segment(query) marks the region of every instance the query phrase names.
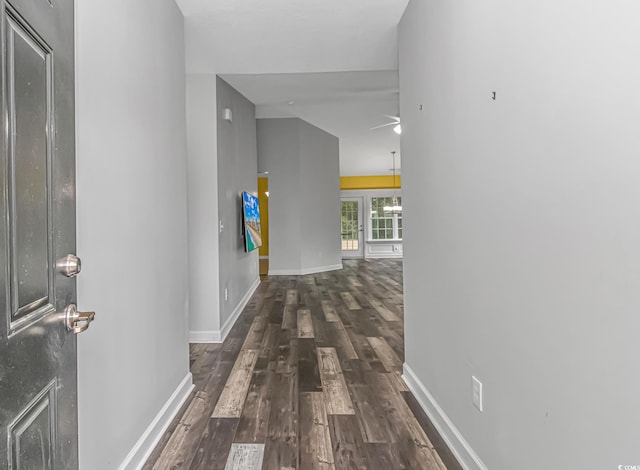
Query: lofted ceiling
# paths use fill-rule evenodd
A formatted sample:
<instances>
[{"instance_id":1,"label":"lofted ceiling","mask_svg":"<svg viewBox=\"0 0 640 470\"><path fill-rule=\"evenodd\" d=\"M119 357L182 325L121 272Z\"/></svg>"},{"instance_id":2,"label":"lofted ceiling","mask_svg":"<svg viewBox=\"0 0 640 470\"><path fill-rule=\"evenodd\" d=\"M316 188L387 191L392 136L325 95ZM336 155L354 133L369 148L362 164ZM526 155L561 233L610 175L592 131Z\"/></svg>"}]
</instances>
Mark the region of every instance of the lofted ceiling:
<instances>
[{"instance_id":1,"label":"lofted ceiling","mask_svg":"<svg viewBox=\"0 0 640 470\"><path fill-rule=\"evenodd\" d=\"M257 105L257 117L299 117L340 138L341 175L390 174L392 150L399 151L399 139L390 126L373 131L369 128L392 121L384 115L398 115L397 40L397 26L409 0L223 0L176 0L185 17L186 59L187 72L218 74Z\"/></svg>"},{"instance_id":2,"label":"lofted ceiling","mask_svg":"<svg viewBox=\"0 0 640 470\"><path fill-rule=\"evenodd\" d=\"M256 105L256 114L258 118L298 117L338 137L340 144L340 175L359 175L388 174L392 166L391 151L400 151L400 139L391 126L373 130L369 129L392 121L388 116L398 115L398 80L396 71L377 71L373 72L348 72L292 74L246 75L221 75L221 77L239 91Z\"/></svg>"}]
</instances>

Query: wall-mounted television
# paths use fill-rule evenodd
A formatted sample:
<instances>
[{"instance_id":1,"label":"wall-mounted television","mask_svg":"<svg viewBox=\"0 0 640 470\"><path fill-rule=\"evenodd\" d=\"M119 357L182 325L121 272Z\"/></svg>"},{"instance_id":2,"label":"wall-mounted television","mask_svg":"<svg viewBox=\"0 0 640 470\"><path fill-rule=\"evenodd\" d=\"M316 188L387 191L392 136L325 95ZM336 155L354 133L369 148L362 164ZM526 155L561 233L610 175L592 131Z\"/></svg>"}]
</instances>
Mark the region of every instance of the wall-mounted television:
<instances>
[{"instance_id":1,"label":"wall-mounted television","mask_svg":"<svg viewBox=\"0 0 640 470\"><path fill-rule=\"evenodd\" d=\"M242 195L243 232L244 232L245 252L249 252L259 248L262 244L259 204L258 197L248 192L243 192Z\"/></svg>"}]
</instances>

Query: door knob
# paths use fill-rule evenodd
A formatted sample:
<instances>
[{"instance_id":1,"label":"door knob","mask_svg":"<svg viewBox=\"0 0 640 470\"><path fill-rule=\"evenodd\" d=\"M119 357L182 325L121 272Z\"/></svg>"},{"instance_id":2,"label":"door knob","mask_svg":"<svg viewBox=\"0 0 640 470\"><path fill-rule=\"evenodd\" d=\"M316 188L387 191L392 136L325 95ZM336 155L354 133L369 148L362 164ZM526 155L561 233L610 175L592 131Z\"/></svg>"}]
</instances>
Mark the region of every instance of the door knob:
<instances>
[{"instance_id":1,"label":"door knob","mask_svg":"<svg viewBox=\"0 0 640 470\"><path fill-rule=\"evenodd\" d=\"M67 329L75 334L81 333L89 328L90 323L94 320L95 312L78 312L77 308L75 304L70 304L65 310L65 322Z\"/></svg>"},{"instance_id":2,"label":"door knob","mask_svg":"<svg viewBox=\"0 0 640 470\"><path fill-rule=\"evenodd\" d=\"M57 261L56 266L58 271L67 277L74 277L81 272L81 259L74 255L70 254L62 258Z\"/></svg>"}]
</instances>

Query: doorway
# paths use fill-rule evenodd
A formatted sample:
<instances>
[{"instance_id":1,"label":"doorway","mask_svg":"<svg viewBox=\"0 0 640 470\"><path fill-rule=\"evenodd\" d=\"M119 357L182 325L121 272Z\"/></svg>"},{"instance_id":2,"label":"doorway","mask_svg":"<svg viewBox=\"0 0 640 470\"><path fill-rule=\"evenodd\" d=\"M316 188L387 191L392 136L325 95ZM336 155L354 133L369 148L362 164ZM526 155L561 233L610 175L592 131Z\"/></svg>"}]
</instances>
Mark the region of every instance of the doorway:
<instances>
[{"instance_id":1,"label":"doorway","mask_svg":"<svg viewBox=\"0 0 640 470\"><path fill-rule=\"evenodd\" d=\"M349 198L341 198L341 246L342 258L363 258L364 252L363 208L363 197L351 197Z\"/></svg>"},{"instance_id":2,"label":"doorway","mask_svg":"<svg viewBox=\"0 0 640 470\"><path fill-rule=\"evenodd\" d=\"M259 249L259 273L262 278L267 277L269 270L269 208L268 204L269 200L269 181L267 176L261 176L265 174L261 174L258 178L258 195L261 221L262 243Z\"/></svg>"}]
</instances>

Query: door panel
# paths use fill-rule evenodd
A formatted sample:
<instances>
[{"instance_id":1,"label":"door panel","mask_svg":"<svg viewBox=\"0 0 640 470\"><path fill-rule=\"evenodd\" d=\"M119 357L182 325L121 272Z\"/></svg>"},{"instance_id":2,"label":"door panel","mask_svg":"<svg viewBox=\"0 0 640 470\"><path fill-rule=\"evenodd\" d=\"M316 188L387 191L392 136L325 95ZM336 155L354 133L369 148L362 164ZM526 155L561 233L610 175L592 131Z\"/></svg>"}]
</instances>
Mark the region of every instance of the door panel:
<instances>
[{"instance_id":1,"label":"door panel","mask_svg":"<svg viewBox=\"0 0 640 470\"><path fill-rule=\"evenodd\" d=\"M362 198L341 198L341 249L343 258L362 258L364 253L363 246L363 234L362 211L363 203Z\"/></svg>"},{"instance_id":2,"label":"door panel","mask_svg":"<svg viewBox=\"0 0 640 470\"><path fill-rule=\"evenodd\" d=\"M9 195L9 227L12 243L9 247L11 265L12 331L17 327L14 322L33 313L42 314L53 310L50 294L52 283L50 238L50 180L48 171L51 167L50 137L47 131L52 123L49 114L52 84L50 54L19 22L7 15L6 19L7 43L7 79L9 87L9 137L8 141Z\"/></svg>"},{"instance_id":3,"label":"door panel","mask_svg":"<svg viewBox=\"0 0 640 470\"><path fill-rule=\"evenodd\" d=\"M54 405L56 401L56 381L52 381L20 414L8 427L10 443L9 447L11 468L51 469L53 464L52 457L55 453L55 439L56 417Z\"/></svg>"},{"instance_id":4,"label":"door panel","mask_svg":"<svg viewBox=\"0 0 640 470\"><path fill-rule=\"evenodd\" d=\"M0 300L0 469L77 469L76 337L65 325L65 308L76 301L75 279L62 274L56 267L56 262L75 251L75 166L73 44L73 0L17 0L9 2L0 0L2 108L0 134L2 176L0 180L0 209L4 215L0 224Z\"/></svg>"}]
</instances>

